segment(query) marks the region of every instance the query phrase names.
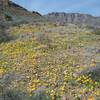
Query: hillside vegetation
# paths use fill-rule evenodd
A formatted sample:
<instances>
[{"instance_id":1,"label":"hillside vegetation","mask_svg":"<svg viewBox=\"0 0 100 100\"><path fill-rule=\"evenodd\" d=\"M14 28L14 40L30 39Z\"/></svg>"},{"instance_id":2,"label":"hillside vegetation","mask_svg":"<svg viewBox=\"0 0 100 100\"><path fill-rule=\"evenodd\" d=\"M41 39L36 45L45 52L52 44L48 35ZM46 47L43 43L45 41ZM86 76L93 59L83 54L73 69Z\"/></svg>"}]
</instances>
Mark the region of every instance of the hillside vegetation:
<instances>
[{"instance_id":1,"label":"hillside vegetation","mask_svg":"<svg viewBox=\"0 0 100 100\"><path fill-rule=\"evenodd\" d=\"M77 26L72 24L64 25L63 26L50 23L43 23L35 25L31 24L23 24L12 27L6 30L9 34L10 38L6 41L1 40L0 47L0 100L99 100L100 98L100 72L99 74L100 68L100 41L99 30L97 31L96 32L90 29L82 27L80 28Z\"/></svg>"},{"instance_id":2,"label":"hillside vegetation","mask_svg":"<svg viewBox=\"0 0 100 100\"><path fill-rule=\"evenodd\" d=\"M37 12L30 12L22 7L8 0L1 0L0 3L0 100L100 100L100 17L95 17L87 14L71 13L52 13L43 16Z\"/></svg>"}]
</instances>

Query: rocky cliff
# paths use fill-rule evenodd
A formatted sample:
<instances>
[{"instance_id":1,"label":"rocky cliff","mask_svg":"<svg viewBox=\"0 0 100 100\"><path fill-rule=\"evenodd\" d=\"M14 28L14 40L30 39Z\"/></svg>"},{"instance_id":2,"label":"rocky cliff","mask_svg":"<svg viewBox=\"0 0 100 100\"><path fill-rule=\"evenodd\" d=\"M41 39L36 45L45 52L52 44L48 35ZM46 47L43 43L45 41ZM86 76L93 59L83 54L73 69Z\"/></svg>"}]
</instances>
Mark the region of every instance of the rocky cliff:
<instances>
[{"instance_id":1,"label":"rocky cliff","mask_svg":"<svg viewBox=\"0 0 100 100\"><path fill-rule=\"evenodd\" d=\"M73 13L48 13L50 14L44 16L49 20L49 21L63 24L69 23L73 24L84 25L90 26L93 27L91 26L96 27L100 27L100 17L95 17L91 15L87 14Z\"/></svg>"}]
</instances>

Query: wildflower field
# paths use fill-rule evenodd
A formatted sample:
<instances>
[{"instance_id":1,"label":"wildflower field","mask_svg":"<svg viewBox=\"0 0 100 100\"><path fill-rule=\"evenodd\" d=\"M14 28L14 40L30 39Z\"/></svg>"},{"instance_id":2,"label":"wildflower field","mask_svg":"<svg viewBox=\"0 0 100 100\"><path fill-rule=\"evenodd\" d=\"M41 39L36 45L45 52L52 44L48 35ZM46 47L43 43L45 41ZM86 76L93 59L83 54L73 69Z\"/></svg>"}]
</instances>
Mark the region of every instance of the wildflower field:
<instances>
[{"instance_id":1,"label":"wildflower field","mask_svg":"<svg viewBox=\"0 0 100 100\"><path fill-rule=\"evenodd\" d=\"M45 23L45 24L36 25L26 24L21 25L12 27L6 31L14 38L12 40L5 42L1 42L0 45L0 95L5 96L3 95L7 95L8 98L9 97L9 93L12 98L12 100L100 100L100 66L100 36L94 32L90 29L84 28L79 28L78 26L72 25L64 26ZM18 93L20 93L24 94L24 95L22 99L17 99L13 97L16 97ZM20 97L19 94L18 97Z\"/></svg>"}]
</instances>

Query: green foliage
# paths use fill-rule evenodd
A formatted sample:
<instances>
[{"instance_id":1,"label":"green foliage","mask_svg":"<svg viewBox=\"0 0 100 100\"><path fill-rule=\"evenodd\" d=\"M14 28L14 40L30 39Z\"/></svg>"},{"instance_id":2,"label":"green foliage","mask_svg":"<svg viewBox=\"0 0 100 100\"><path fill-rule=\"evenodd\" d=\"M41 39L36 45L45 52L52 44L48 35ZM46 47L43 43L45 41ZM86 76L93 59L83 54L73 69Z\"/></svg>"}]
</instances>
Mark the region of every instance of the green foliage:
<instances>
[{"instance_id":1,"label":"green foliage","mask_svg":"<svg viewBox=\"0 0 100 100\"><path fill-rule=\"evenodd\" d=\"M94 32L96 35L100 35L100 29L98 29Z\"/></svg>"},{"instance_id":2,"label":"green foliage","mask_svg":"<svg viewBox=\"0 0 100 100\"><path fill-rule=\"evenodd\" d=\"M21 91L11 90L7 90L4 94L0 96L1 99L4 100L31 100L29 95Z\"/></svg>"},{"instance_id":3,"label":"green foliage","mask_svg":"<svg viewBox=\"0 0 100 100\"><path fill-rule=\"evenodd\" d=\"M40 93L33 93L31 97L31 100L51 100L51 97L47 94L43 92L38 92Z\"/></svg>"}]
</instances>

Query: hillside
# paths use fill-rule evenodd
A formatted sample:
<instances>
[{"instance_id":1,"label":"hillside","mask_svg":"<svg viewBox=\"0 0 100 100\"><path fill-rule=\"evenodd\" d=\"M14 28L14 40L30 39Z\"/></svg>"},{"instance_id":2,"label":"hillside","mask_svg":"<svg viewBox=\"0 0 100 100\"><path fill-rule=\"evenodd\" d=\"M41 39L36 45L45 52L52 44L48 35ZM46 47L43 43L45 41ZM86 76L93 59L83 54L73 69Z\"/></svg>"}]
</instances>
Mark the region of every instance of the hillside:
<instances>
[{"instance_id":1,"label":"hillside","mask_svg":"<svg viewBox=\"0 0 100 100\"><path fill-rule=\"evenodd\" d=\"M41 17L43 16L37 12L33 11L34 12L31 12L26 9L22 7L17 4L14 3L14 2L7 0L0 0L0 42L3 41L7 41L11 39L12 39L12 38L7 31L8 28L12 26L17 26L21 24L32 23L32 24L36 23L35 24L40 22L44 22L45 18Z\"/></svg>"},{"instance_id":2,"label":"hillside","mask_svg":"<svg viewBox=\"0 0 100 100\"><path fill-rule=\"evenodd\" d=\"M38 14L40 13L33 11L34 12L30 12L26 9L18 5L11 1L7 0L1 0L0 3L0 13L1 11L0 16L2 19L3 21L4 19L5 23L9 23L13 24L18 23L23 23L34 22L34 21L43 19L44 18L40 15L42 14Z\"/></svg>"},{"instance_id":3,"label":"hillside","mask_svg":"<svg viewBox=\"0 0 100 100\"><path fill-rule=\"evenodd\" d=\"M100 34L99 21L99 17L94 17L90 15L82 14L78 14L70 13L72 14L60 13L53 13L46 16L43 16L37 12L34 11L33 13L28 11L22 7L10 1L6 0L1 0L0 3L0 42L0 100L100 100ZM91 28L86 24L90 25L91 22ZM84 26L85 23L85 28Z\"/></svg>"},{"instance_id":4,"label":"hillside","mask_svg":"<svg viewBox=\"0 0 100 100\"><path fill-rule=\"evenodd\" d=\"M79 28L75 25L63 26L57 25L59 26L55 26L55 24L33 25L29 24L25 25L26 24L14 27L9 28L9 33L14 39L7 42L2 42L0 45L0 78L1 76L0 82L1 94L1 98L0 100L66 100L66 99L71 100L84 100L83 97L86 98L91 98L91 96L94 100L98 100L100 97L100 73L99 75L100 67L100 45L99 41L100 39L99 34L97 34L93 32L89 29L83 28Z\"/></svg>"}]
</instances>

